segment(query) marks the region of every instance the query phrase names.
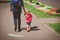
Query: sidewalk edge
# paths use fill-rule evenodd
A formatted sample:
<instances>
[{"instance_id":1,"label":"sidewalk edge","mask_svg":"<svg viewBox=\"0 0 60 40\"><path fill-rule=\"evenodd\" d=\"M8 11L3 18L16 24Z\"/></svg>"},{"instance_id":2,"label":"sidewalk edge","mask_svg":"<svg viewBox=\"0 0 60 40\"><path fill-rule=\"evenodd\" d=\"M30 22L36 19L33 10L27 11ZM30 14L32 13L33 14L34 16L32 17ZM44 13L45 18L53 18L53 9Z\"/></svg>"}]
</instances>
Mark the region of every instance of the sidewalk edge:
<instances>
[{"instance_id":1,"label":"sidewalk edge","mask_svg":"<svg viewBox=\"0 0 60 40\"><path fill-rule=\"evenodd\" d=\"M43 24L48 28L58 36L60 37L60 34L59 34L51 28L46 24Z\"/></svg>"}]
</instances>

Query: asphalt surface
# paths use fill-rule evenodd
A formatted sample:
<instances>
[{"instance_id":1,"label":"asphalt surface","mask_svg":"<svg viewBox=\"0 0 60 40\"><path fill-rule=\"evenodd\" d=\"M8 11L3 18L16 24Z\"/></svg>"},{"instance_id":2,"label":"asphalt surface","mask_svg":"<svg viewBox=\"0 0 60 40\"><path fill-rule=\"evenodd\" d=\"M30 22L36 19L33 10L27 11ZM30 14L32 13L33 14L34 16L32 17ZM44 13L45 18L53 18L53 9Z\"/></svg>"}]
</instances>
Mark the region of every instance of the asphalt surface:
<instances>
[{"instance_id":1,"label":"asphalt surface","mask_svg":"<svg viewBox=\"0 0 60 40\"><path fill-rule=\"evenodd\" d=\"M60 8L60 0L37 0L37 1L45 4L53 7Z\"/></svg>"},{"instance_id":2,"label":"asphalt surface","mask_svg":"<svg viewBox=\"0 0 60 40\"><path fill-rule=\"evenodd\" d=\"M33 18L32 25L31 25L33 29L32 31L28 32L27 32L24 30L23 30L20 32L15 32L14 29L13 19L13 15L11 11L10 13L9 7L9 3L0 3L0 40L60 40L60 37L53 32L44 25L45 24L41 22L40 24L41 19L39 22L38 20L34 15ZM21 20L22 24L21 22L21 28L25 28L26 25L23 13L21 15ZM18 35L20 35L20 37L15 37ZM16 36L11 36L11 34L15 35ZM10 34L10 35L9 36L9 34ZM21 36L22 36L22 37L21 38Z\"/></svg>"}]
</instances>

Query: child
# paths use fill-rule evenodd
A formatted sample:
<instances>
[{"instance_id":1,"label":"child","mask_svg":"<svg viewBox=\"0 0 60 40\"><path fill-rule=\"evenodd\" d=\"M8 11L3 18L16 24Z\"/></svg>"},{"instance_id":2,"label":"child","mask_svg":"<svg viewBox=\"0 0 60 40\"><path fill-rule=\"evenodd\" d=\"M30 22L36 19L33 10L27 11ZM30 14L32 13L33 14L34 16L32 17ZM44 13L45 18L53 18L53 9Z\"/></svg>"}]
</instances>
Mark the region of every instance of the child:
<instances>
[{"instance_id":1,"label":"child","mask_svg":"<svg viewBox=\"0 0 60 40\"><path fill-rule=\"evenodd\" d=\"M27 26L26 27L28 33L30 30L32 20L32 16L29 11L28 11L25 16L25 18Z\"/></svg>"}]
</instances>

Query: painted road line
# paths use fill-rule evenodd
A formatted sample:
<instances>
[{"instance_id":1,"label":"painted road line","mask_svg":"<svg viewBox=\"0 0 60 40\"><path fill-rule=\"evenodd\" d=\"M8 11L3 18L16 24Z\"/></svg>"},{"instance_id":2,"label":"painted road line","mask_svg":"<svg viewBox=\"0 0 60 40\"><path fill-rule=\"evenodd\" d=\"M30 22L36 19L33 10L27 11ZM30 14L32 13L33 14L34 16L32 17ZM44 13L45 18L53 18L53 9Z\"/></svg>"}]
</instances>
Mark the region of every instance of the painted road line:
<instances>
[{"instance_id":1,"label":"painted road line","mask_svg":"<svg viewBox=\"0 0 60 40\"><path fill-rule=\"evenodd\" d=\"M8 34L9 36L16 37L25 37L23 35L19 35L13 34Z\"/></svg>"}]
</instances>

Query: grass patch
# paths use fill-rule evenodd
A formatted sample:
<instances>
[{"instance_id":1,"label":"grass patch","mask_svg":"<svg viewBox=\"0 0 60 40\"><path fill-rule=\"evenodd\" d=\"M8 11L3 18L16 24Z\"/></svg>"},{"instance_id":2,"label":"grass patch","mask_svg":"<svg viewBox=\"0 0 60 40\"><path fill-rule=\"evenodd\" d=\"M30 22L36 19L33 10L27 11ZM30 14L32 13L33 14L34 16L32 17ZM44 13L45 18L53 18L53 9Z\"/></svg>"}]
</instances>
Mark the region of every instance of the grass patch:
<instances>
[{"instance_id":1,"label":"grass patch","mask_svg":"<svg viewBox=\"0 0 60 40\"><path fill-rule=\"evenodd\" d=\"M39 11L31 5L29 5L26 3L25 2L25 7L31 11L31 13L32 13L36 16L38 17L36 18L53 18L60 17L60 15L55 16L53 15L49 15L46 13L41 12Z\"/></svg>"},{"instance_id":2,"label":"grass patch","mask_svg":"<svg viewBox=\"0 0 60 40\"><path fill-rule=\"evenodd\" d=\"M50 23L48 24L49 26L50 27L60 34L60 23Z\"/></svg>"}]
</instances>

